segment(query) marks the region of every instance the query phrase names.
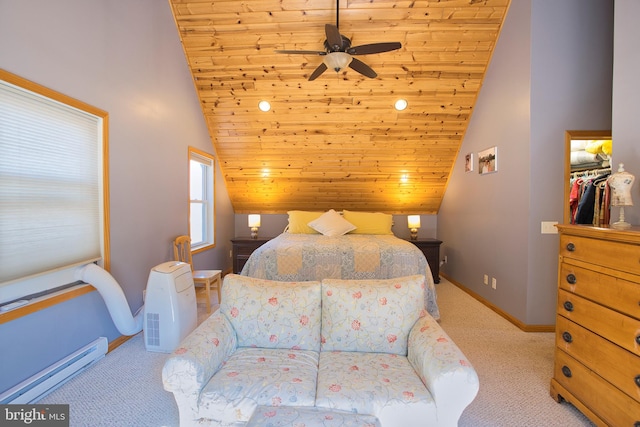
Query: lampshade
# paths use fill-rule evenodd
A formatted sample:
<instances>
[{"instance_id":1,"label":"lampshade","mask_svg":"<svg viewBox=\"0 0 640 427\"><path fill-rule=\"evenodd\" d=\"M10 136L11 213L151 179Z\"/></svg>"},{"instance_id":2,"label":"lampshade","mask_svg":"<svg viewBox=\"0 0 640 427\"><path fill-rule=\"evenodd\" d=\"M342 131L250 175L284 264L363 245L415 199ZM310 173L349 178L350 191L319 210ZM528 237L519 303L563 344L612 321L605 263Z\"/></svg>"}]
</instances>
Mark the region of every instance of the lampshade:
<instances>
[{"instance_id":1,"label":"lampshade","mask_svg":"<svg viewBox=\"0 0 640 427\"><path fill-rule=\"evenodd\" d=\"M420 215L410 215L407 217L408 221L408 228L412 229L413 228L420 228L421 225L420 220Z\"/></svg>"},{"instance_id":2,"label":"lampshade","mask_svg":"<svg viewBox=\"0 0 640 427\"><path fill-rule=\"evenodd\" d=\"M324 64L329 68L337 72L346 67L351 63L352 59L351 55L347 53L343 52L332 52L325 55L323 59Z\"/></svg>"},{"instance_id":3,"label":"lampshade","mask_svg":"<svg viewBox=\"0 0 640 427\"><path fill-rule=\"evenodd\" d=\"M259 214L252 214L248 215L248 226L251 227L260 227L261 225L261 219Z\"/></svg>"}]
</instances>

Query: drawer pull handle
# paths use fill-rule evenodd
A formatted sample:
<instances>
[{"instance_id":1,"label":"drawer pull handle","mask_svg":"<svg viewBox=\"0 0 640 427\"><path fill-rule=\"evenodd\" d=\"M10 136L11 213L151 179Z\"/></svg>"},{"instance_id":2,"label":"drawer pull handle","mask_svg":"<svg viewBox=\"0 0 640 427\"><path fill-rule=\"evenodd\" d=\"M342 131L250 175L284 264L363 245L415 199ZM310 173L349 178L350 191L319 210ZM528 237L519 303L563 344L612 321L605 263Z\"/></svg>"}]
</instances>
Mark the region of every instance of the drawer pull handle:
<instances>
[{"instance_id":1,"label":"drawer pull handle","mask_svg":"<svg viewBox=\"0 0 640 427\"><path fill-rule=\"evenodd\" d=\"M574 308L573 304L569 301L565 301L563 305L566 311L572 312ZM638 337L636 337L637 340L640 336Z\"/></svg>"},{"instance_id":2,"label":"drawer pull handle","mask_svg":"<svg viewBox=\"0 0 640 427\"><path fill-rule=\"evenodd\" d=\"M577 279L575 275L571 273L567 275L566 279L568 283L573 285L574 284L577 282Z\"/></svg>"},{"instance_id":3,"label":"drawer pull handle","mask_svg":"<svg viewBox=\"0 0 640 427\"><path fill-rule=\"evenodd\" d=\"M566 249L570 252L574 252L575 251L575 247L574 243L571 243L571 242L566 245Z\"/></svg>"},{"instance_id":4,"label":"drawer pull handle","mask_svg":"<svg viewBox=\"0 0 640 427\"><path fill-rule=\"evenodd\" d=\"M636 343L640 345L640 335L637 335L635 338Z\"/></svg>"},{"instance_id":5,"label":"drawer pull handle","mask_svg":"<svg viewBox=\"0 0 640 427\"><path fill-rule=\"evenodd\" d=\"M570 378L572 377L572 373L569 367L565 365L565 366L562 367L562 372L565 377Z\"/></svg>"},{"instance_id":6,"label":"drawer pull handle","mask_svg":"<svg viewBox=\"0 0 640 427\"><path fill-rule=\"evenodd\" d=\"M563 331L562 337L565 342L570 343L572 342L572 336L569 332L565 331L564 333Z\"/></svg>"},{"instance_id":7,"label":"drawer pull handle","mask_svg":"<svg viewBox=\"0 0 640 427\"><path fill-rule=\"evenodd\" d=\"M640 387L640 375L637 375L634 379L635 382L638 387Z\"/></svg>"}]
</instances>

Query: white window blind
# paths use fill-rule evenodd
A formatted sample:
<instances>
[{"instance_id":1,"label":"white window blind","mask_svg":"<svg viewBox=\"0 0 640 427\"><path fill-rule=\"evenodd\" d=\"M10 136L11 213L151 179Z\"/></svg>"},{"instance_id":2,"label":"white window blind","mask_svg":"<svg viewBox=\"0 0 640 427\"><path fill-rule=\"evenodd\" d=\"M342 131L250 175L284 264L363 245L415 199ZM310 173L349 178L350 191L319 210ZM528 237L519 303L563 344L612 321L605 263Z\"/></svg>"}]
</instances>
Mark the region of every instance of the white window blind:
<instances>
[{"instance_id":1,"label":"white window blind","mask_svg":"<svg viewBox=\"0 0 640 427\"><path fill-rule=\"evenodd\" d=\"M22 88L0 80L0 286L30 276L58 270L77 264L98 259L102 256L102 226L102 118Z\"/></svg>"}]
</instances>

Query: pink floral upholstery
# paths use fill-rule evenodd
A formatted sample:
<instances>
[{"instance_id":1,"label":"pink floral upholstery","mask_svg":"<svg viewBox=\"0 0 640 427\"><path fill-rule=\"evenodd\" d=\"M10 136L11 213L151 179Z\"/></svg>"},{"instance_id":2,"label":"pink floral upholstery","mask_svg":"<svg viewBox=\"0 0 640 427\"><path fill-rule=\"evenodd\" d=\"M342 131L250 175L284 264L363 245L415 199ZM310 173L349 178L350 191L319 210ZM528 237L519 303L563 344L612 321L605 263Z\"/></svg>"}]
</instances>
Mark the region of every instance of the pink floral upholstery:
<instances>
[{"instance_id":1,"label":"pink floral upholstery","mask_svg":"<svg viewBox=\"0 0 640 427\"><path fill-rule=\"evenodd\" d=\"M246 427L288 427L292 426L309 427L380 427L380 423L375 416L335 410L330 411L324 408L312 407L282 407L259 406L254 412Z\"/></svg>"},{"instance_id":2,"label":"pink floral upholstery","mask_svg":"<svg viewBox=\"0 0 640 427\"><path fill-rule=\"evenodd\" d=\"M430 316L425 316L415 324L409 336L408 350L408 359L416 372L434 397L438 411L439 425L456 425L463 411L475 398L479 390L479 380L476 372L468 359L434 319Z\"/></svg>"},{"instance_id":3,"label":"pink floral upholstery","mask_svg":"<svg viewBox=\"0 0 640 427\"><path fill-rule=\"evenodd\" d=\"M165 363L162 374L165 389L173 393L179 409L181 427L194 426L242 427L248 425L276 427L280 426L401 427L420 425L454 427L464 409L478 393L478 378L473 367L432 316L422 314L424 275L379 281L325 280L322 285L318 282L279 282L229 275L224 278L221 308L187 336Z\"/></svg>"},{"instance_id":4,"label":"pink floral upholstery","mask_svg":"<svg viewBox=\"0 0 640 427\"><path fill-rule=\"evenodd\" d=\"M379 418L383 425L408 426L427 416L436 418L436 410L432 396L415 372L405 356L381 353L321 352L316 401L316 406L374 415Z\"/></svg>"},{"instance_id":5,"label":"pink floral upholstery","mask_svg":"<svg viewBox=\"0 0 640 427\"><path fill-rule=\"evenodd\" d=\"M254 348L239 348L228 360L203 389L200 396L200 417L229 421L247 421L254 411L257 405L279 406L283 405L314 406L315 401L318 358L318 352L312 351Z\"/></svg>"},{"instance_id":6,"label":"pink floral upholstery","mask_svg":"<svg viewBox=\"0 0 640 427\"><path fill-rule=\"evenodd\" d=\"M220 311L229 319L237 335L238 347L252 347L291 349L290 348L319 351L320 346L321 286L320 282L282 282L253 278L231 274L225 276L220 307Z\"/></svg>"},{"instance_id":7,"label":"pink floral upholstery","mask_svg":"<svg viewBox=\"0 0 640 427\"><path fill-rule=\"evenodd\" d=\"M380 280L351 280L325 279L322 283L322 351L338 350L343 351L391 353L403 355L407 355L407 340L410 330L420 316L426 315L424 308L424 289L425 277L421 275L400 278Z\"/></svg>"}]
</instances>

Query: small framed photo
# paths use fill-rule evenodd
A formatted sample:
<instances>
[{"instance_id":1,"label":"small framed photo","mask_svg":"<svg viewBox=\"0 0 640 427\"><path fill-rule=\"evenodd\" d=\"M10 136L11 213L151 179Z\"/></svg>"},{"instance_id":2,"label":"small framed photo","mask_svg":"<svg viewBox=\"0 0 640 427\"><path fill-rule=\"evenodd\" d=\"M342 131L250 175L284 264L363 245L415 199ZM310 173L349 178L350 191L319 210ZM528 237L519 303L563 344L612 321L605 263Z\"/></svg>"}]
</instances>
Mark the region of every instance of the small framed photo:
<instances>
[{"instance_id":1,"label":"small framed photo","mask_svg":"<svg viewBox=\"0 0 640 427\"><path fill-rule=\"evenodd\" d=\"M478 155L478 170L479 174L483 175L496 172L498 171L497 156L497 145L479 152Z\"/></svg>"},{"instance_id":2,"label":"small framed photo","mask_svg":"<svg viewBox=\"0 0 640 427\"><path fill-rule=\"evenodd\" d=\"M469 153L465 155L465 172L472 172L474 169L474 164L473 153Z\"/></svg>"}]
</instances>

